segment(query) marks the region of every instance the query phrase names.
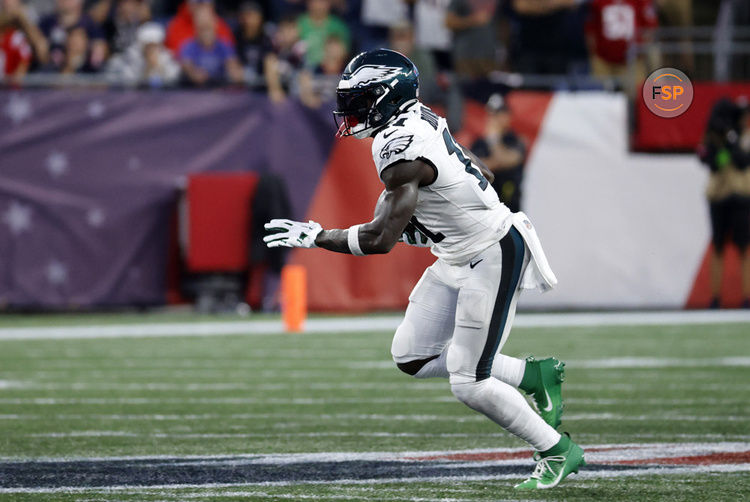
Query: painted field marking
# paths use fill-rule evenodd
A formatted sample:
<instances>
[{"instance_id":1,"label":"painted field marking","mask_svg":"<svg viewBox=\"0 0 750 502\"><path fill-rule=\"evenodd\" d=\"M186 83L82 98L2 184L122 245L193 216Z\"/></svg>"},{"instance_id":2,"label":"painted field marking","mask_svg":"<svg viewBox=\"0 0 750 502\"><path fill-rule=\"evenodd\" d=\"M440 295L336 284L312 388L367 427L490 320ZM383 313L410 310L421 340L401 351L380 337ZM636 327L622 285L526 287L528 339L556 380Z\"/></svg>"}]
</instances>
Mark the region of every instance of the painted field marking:
<instances>
[{"instance_id":1,"label":"painted field marking","mask_svg":"<svg viewBox=\"0 0 750 502\"><path fill-rule=\"evenodd\" d=\"M319 485L364 486L391 483L458 482L521 479L529 473L533 466L529 450L524 448L500 448L494 449L450 451L370 452L335 452L288 454L168 457L164 456L60 459L41 459L0 462L0 493L52 494L56 493L103 494L154 494L162 490L217 490L222 489L255 491L260 487ZM588 466L569 481L588 486L587 480L639 476L690 475L698 473L750 473L750 442L720 442L716 443L638 443L585 445ZM154 485L143 485L144 474L164 481ZM185 472L201 473L195 482L184 483ZM67 486L71 479L85 479L89 486ZM338 470L333 472L327 469L335 465ZM108 483L103 486L96 486L103 481ZM228 482L217 482L217 477Z\"/></svg>"},{"instance_id":2,"label":"painted field marking","mask_svg":"<svg viewBox=\"0 0 750 502\"><path fill-rule=\"evenodd\" d=\"M124 404L137 405L162 404L224 404L237 405L260 404L289 405L320 405L343 404L381 404L404 403L452 403L457 402L453 396L447 395L446 396L424 397L402 397L394 398L390 397L362 398L285 398L255 397L231 398L158 398L136 397L110 398L64 398L42 397L16 398L0 398L0 404L11 405L25 405L29 404L46 406L47 405L120 405Z\"/></svg>"},{"instance_id":3,"label":"painted field marking","mask_svg":"<svg viewBox=\"0 0 750 502\"><path fill-rule=\"evenodd\" d=\"M339 421L393 421L422 423L431 422L466 423L471 422L484 423L488 419L479 415L427 415L423 414L405 415L329 414L253 413L217 414L187 414L183 415L147 414L54 414L55 421L78 420L96 420L132 422L141 421L186 421L253 420L270 419L274 420L303 419L304 422L285 422L274 425L274 429L290 429L309 426L311 422ZM614 421L709 422L750 422L750 416L742 415L710 415L652 414L630 415L611 413L581 413L564 415L565 421L589 421L593 420ZM0 414L0 421L50 420L50 414ZM74 432L65 433L51 432L49 433L32 433L38 437L69 437L87 435ZM291 435L296 433L290 432L268 432L264 435ZM161 434L153 437L180 437L180 434ZM147 436L149 433L132 434ZM391 433L383 432L378 435L386 435ZM360 435L354 432L346 435ZM239 435L231 437L245 437Z\"/></svg>"},{"instance_id":4,"label":"painted field marking","mask_svg":"<svg viewBox=\"0 0 750 502\"><path fill-rule=\"evenodd\" d=\"M396 389L405 391L422 392L426 390L449 390L449 383L444 379L433 383L404 381L399 383L391 382L363 382L359 383L347 382L330 383L326 382L295 381L280 383L225 382L213 383L188 382L184 383L158 382L129 383L115 382L59 382L23 381L0 380L0 390L9 389L48 390L70 390L74 391L91 390L144 391L185 391L189 392L235 390L276 391L294 389L308 389L328 391L333 390L369 390Z\"/></svg>"},{"instance_id":5,"label":"painted field marking","mask_svg":"<svg viewBox=\"0 0 750 502\"><path fill-rule=\"evenodd\" d=\"M610 358L580 359L566 360L566 368L607 369L667 368L680 367L706 368L717 367L750 367L750 357L721 357L699 358L667 358L645 357L614 357ZM352 369L392 369L394 363L386 360L372 360L370 361L353 361L345 364Z\"/></svg>"},{"instance_id":6,"label":"painted field marking","mask_svg":"<svg viewBox=\"0 0 750 502\"><path fill-rule=\"evenodd\" d=\"M192 322L172 323L158 323L49 327L12 327L0 328L0 340L41 339L152 337L246 335L264 335L285 333L281 320L263 321ZM522 313L516 316L514 326L520 328L563 327L581 327L651 325L695 325L737 323L750 323L750 312L738 310L719 310L713 311L630 312L530 314ZM402 315L394 316L323 318L307 320L306 332L311 333L394 331L402 320Z\"/></svg>"},{"instance_id":7,"label":"painted field marking","mask_svg":"<svg viewBox=\"0 0 750 502\"><path fill-rule=\"evenodd\" d=\"M750 366L750 357L724 357L702 358L667 358L645 357L615 357L611 358L587 359L566 361L566 366L576 368L608 369L611 368L650 368L693 367L746 367Z\"/></svg>"},{"instance_id":8,"label":"painted field marking","mask_svg":"<svg viewBox=\"0 0 750 502\"><path fill-rule=\"evenodd\" d=\"M401 382L316 382L306 378L303 382L295 381L267 383L237 382L168 382L160 381L136 383L109 382L101 380L97 382L55 382L35 380L0 380L0 389L59 390L71 390L75 391L90 390L149 391L197 391L244 390L276 391L302 388L322 391L339 390L386 389L407 392L422 392L426 390L445 390L450 388L446 379L435 379L431 381L423 381L405 380ZM669 390L690 388L695 391L746 390L747 384L730 382L718 384L695 382L680 384L662 384L659 388ZM728 399L708 397L701 397L692 399L639 399L638 403L661 404L711 404L716 405L737 404L746 401L740 398ZM623 384L612 383L604 384L581 384L565 382L565 389L577 391L628 391L637 392L642 389L642 385L637 383ZM585 404L620 404L633 401L631 397L590 399L578 398L566 398L566 403Z\"/></svg>"},{"instance_id":9,"label":"painted field marking","mask_svg":"<svg viewBox=\"0 0 750 502\"><path fill-rule=\"evenodd\" d=\"M361 431L345 432L341 431L329 432L275 432L253 433L139 433L120 431L88 430L80 431L37 433L24 434L28 437L59 438L90 437L138 437L184 439L234 439L253 438L286 437L290 438L299 437L333 437L412 438L455 438L488 437L492 436L501 437L508 435L501 432L486 434L488 433L426 433L378 431Z\"/></svg>"}]
</instances>

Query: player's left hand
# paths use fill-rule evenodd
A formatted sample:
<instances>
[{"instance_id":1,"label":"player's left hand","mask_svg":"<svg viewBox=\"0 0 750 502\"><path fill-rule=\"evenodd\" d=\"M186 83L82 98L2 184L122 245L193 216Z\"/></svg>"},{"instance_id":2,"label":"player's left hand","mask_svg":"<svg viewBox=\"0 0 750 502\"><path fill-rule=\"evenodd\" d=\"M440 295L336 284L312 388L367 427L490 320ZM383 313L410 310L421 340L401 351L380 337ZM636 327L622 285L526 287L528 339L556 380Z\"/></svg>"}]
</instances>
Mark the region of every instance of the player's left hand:
<instances>
[{"instance_id":1,"label":"player's left hand","mask_svg":"<svg viewBox=\"0 0 750 502\"><path fill-rule=\"evenodd\" d=\"M264 225L264 227L268 233L263 239L268 248L279 247L290 247L311 248L316 247L315 240L318 235L323 229L319 224L311 220L307 223L294 221L286 219L274 219Z\"/></svg>"},{"instance_id":2,"label":"player's left hand","mask_svg":"<svg viewBox=\"0 0 750 502\"><path fill-rule=\"evenodd\" d=\"M428 237L424 235L410 222L406 226L398 242L403 242L409 245L417 247L432 247L432 241Z\"/></svg>"}]
</instances>

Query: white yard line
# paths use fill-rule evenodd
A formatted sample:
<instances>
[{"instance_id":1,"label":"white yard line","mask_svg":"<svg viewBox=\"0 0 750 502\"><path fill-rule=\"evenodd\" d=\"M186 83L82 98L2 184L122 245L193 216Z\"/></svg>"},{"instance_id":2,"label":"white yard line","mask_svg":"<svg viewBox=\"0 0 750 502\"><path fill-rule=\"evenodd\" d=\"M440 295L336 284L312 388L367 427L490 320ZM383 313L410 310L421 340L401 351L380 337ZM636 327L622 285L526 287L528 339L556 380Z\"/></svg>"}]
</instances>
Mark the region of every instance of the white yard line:
<instances>
[{"instance_id":1,"label":"white yard line","mask_svg":"<svg viewBox=\"0 0 750 502\"><path fill-rule=\"evenodd\" d=\"M381 404L404 403L451 403L456 401L452 395L431 397L407 397L345 398L265 398L261 397L225 398L157 398L135 397L111 398L63 398L41 397L19 398L0 398L0 404L9 405L25 405L29 404L38 405L117 405L128 404L137 405L160 404L234 404L238 405L259 404L292 405L322 405L345 404Z\"/></svg>"},{"instance_id":2,"label":"white yard line","mask_svg":"<svg viewBox=\"0 0 750 502\"><path fill-rule=\"evenodd\" d=\"M38 405L43 406L66 405L120 405L124 404L137 405L162 404L234 404L238 405L259 404L284 405L322 405L345 404L384 404L407 403L453 403L458 401L451 395L442 395L417 397L409 396L361 398L331 397L304 398L262 397L187 397L183 398L179 397L92 397L70 398L40 397L16 397L0 398L0 405ZM709 399L646 399L638 402L642 404L665 405L675 406L679 405L690 406L700 404L725 405L737 403L734 399L725 400L708 398ZM609 398L595 399L571 398L567 401L572 404L581 404L611 406L618 406L625 403L632 403L632 399L613 399ZM315 415L317 416L338 416L340 415ZM349 415L362 417L366 415Z\"/></svg>"},{"instance_id":3,"label":"white yard line","mask_svg":"<svg viewBox=\"0 0 750 502\"><path fill-rule=\"evenodd\" d=\"M424 433L402 432L398 433L385 431L379 432L364 432L360 431L346 432L274 432L252 433L137 433L121 431L93 430L81 431L38 433L25 434L26 437L51 438L97 437L142 437L162 439L232 439L281 437L285 438L306 437L314 438L321 437L345 437L400 438L461 438L484 437L503 437L507 435L501 432L486 434L488 433Z\"/></svg>"},{"instance_id":4,"label":"white yard line","mask_svg":"<svg viewBox=\"0 0 750 502\"><path fill-rule=\"evenodd\" d=\"M288 419L307 420L303 422L285 422L274 425L276 429L302 427L309 426L310 422L333 421L339 423L343 421L390 421L423 423L428 421L457 423L474 422L486 422L486 418L480 415L440 415L418 414L414 415L327 414L271 413L238 413L225 415L215 414L79 414L54 414L54 420L95 420L128 422L133 421L194 421ZM712 415L668 414L649 414L631 415L603 412L605 413L594 413L564 414L564 420L569 421L603 420L612 421L630 421L701 422L712 421L745 422L750 421L750 415ZM51 416L46 414L0 414L0 420L10 421L33 420L50 420ZM62 433L54 433L53 437L63 437ZM291 433L279 433L286 436Z\"/></svg>"},{"instance_id":5,"label":"white yard line","mask_svg":"<svg viewBox=\"0 0 750 502\"><path fill-rule=\"evenodd\" d=\"M609 357L605 358L565 360L566 368L609 369L655 368L688 367L692 368L713 367L745 367L750 366L750 357L722 357L700 358L667 358L645 357ZM392 369L394 362L387 360L372 360L368 361L352 361L343 364L352 369Z\"/></svg>"},{"instance_id":6,"label":"white yard line","mask_svg":"<svg viewBox=\"0 0 750 502\"><path fill-rule=\"evenodd\" d=\"M634 404L642 405L669 406L688 406L705 405L716 406L739 405L745 405L748 401L740 396L732 398L715 398L711 397L699 398L666 398L662 399L658 398L639 398L635 401L633 397L613 398L564 398L565 404L588 405L613 406L621 407L626 404L631 406Z\"/></svg>"},{"instance_id":7,"label":"white yard line","mask_svg":"<svg viewBox=\"0 0 750 502\"><path fill-rule=\"evenodd\" d=\"M481 436L502 436L502 433L428 433L377 431L350 431L304 432L268 431L261 433L140 433L124 431L98 430L87 430L83 431L52 432L24 434L29 437L61 438L80 437L145 437L167 439L211 439L244 438L289 437L358 437L399 438L403 437L416 438L457 438ZM625 421L698 422L750 422L750 417L737 415L698 416L688 415L661 415L657 414L631 415L624 415L609 413L590 413L586 414L571 414L564 417L566 421ZM448 421L453 422L482 421L487 420L482 417L459 417L451 418L435 416L414 421ZM299 422L285 424L289 428L304 427L310 423Z\"/></svg>"},{"instance_id":8,"label":"white yard line","mask_svg":"<svg viewBox=\"0 0 750 502\"><path fill-rule=\"evenodd\" d=\"M284 326L277 320L257 321L193 322L44 327L12 327L0 328L0 340L36 339L103 338L148 337L245 335L263 335L284 333ZM713 311L633 312L564 313L548 314L522 313L516 316L514 326L522 328L559 327L574 327L670 325L695 325L737 323L750 323L750 311L734 310ZM306 324L306 333L393 331L402 320L402 315L386 316L346 317L309 319Z\"/></svg>"},{"instance_id":9,"label":"white yard line","mask_svg":"<svg viewBox=\"0 0 750 502\"><path fill-rule=\"evenodd\" d=\"M160 382L129 383L107 382L49 382L0 380L0 389L53 390L87 391L93 390L140 391L181 391L185 392L239 390L266 391L279 391L296 389L329 391L334 390L398 390L410 392L423 392L428 389L450 391L449 382L445 379L434 383L419 382L416 386L413 382L405 381L401 383L383 382L339 382L335 383L302 381L298 382L274 383L229 382L213 383L188 382L184 383Z\"/></svg>"},{"instance_id":10,"label":"white yard line","mask_svg":"<svg viewBox=\"0 0 750 502\"><path fill-rule=\"evenodd\" d=\"M566 366L572 367L583 368L605 369L612 368L647 368L686 367L745 367L750 366L750 357L727 357L705 358L665 358L643 357L614 357L612 358L570 360L566 361Z\"/></svg>"},{"instance_id":11,"label":"white yard line","mask_svg":"<svg viewBox=\"0 0 750 502\"><path fill-rule=\"evenodd\" d=\"M63 390L82 391L87 390L148 391L209 391L232 390L279 391L297 389L329 391L334 390L398 390L404 392L423 392L427 390L449 390L447 379L436 379L432 381L374 382L313 382L307 380L301 381L266 383L234 382L220 382L216 383L190 382L181 383L160 381L137 383L101 382L47 382L24 380L0 380L0 390L9 389L44 390ZM738 398L725 399L710 397L680 399L652 398L638 400L639 403L680 405L703 404L720 405L744 403L744 399ZM603 391L610 396L613 391L627 391L638 392L643 389L641 384L579 384L566 382L564 387L568 391ZM665 390L684 389L689 386L692 391L746 390L747 383L725 383L709 384L698 382L690 382L683 384L668 384L659 386ZM621 398L566 398L567 404L597 404L602 405L632 403L632 397ZM592 366L603 360L587 360Z\"/></svg>"},{"instance_id":12,"label":"white yard line","mask_svg":"<svg viewBox=\"0 0 750 502\"><path fill-rule=\"evenodd\" d=\"M48 414L0 414L0 420L48 420L52 418L56 420L83 420L128 421L197 421L206 420L211 421L242 420L293 419L306 420L295 424L310 426L311 421L322 421L329 420L339 422L347 420L404 421L414 421L418 422L431 421L466 422L472 421L483 422L487 420L484 416L476 414L456 415L436 415L416 414L412 415L360 414L351 414L347 413L337 414L262 413L204 414L78 414L56 413L52 417ZM274 425L286 427L290 422L286 422Z\"/></svg>"}]
</instances>

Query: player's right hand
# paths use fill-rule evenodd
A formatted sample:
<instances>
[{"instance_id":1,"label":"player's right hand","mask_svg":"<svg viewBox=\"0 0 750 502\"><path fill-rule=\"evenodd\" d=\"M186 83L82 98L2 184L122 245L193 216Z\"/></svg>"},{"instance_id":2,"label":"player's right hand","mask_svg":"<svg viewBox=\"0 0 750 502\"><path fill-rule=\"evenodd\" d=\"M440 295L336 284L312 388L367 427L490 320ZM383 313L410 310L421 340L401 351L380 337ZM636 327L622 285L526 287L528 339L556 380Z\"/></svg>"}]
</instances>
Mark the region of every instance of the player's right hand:
<instances>
[{"instance_id":1,"label":"player's right hand","mask_svg":"<svg viewBox=\"0 0 750 502\"><path fill-rule=\"evenodd\" d=\"M321 225L311 220L307 223L294 221L286 219L274 219L264 225L264 227L268 233L263 239L268 248L279 247L291 247L312 248L316 247L315 240L318 235L322 230Z\"/></svg>"}]
</instances>

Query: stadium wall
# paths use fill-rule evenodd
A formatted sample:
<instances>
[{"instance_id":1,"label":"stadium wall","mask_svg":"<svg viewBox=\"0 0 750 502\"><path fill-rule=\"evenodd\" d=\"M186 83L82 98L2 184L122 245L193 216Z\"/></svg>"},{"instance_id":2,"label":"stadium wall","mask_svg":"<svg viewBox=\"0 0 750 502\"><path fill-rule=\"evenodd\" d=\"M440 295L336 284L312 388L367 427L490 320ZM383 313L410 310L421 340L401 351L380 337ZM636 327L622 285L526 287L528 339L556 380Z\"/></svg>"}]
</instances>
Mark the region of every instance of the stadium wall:
<instances>
[{"instance_id":1,"label":"stadium wall","mask_svg":"<svg viewBox=\"0 0 750 502\"><path fill-rule=\"evenodd\" d=\"M623 96L607 94L560 94L552 100L527 167L525 208L535 223L560 283L558 288L544 295L524 295L521 306L541 308L680 308L686 305L709 242L709 218L703 191L708 176L694 155L661 155L633 154L628 151L627 102Z\"/></svg>"},{"instance_id":2,"label":"stadium wall","mask_svg":"<svg viewBox=\"0 0 750 502\"><path fill-rule=\"evenodd\" d=\"M169 218L188 174L209 171L276 172L288 181L296 218L312 218L328 227L344 227L369 219L382 186L372 165L369 141L333 140L333 124L327 109L310 110L292 101L276 107L260 96L237 93L79 91L51 90L0 93L0 304L58 308L165 302ZM648 155L628 152L627 101L618 94L516 92L510 98L516 128L529 142L524 207L535 223L561 285L546 295L524 294L522 308L676 308L704 306L709 301L704 292L709 235L707 210L703 196L706 174L693 155ZM316 250L294 252L290 260L309 267L310 307L321 312L403 308L413 285L433 259L428 251L400 245L390 255L359 258ZM459 140L466 145L483 132L484 107L469 103ZM736 288L730 280L726 295L732 304ZM726 273L737 278L734 261Z\"/></svg>"},{"instance_id":3,"label":"stadium wall","mask_svg":"<svg viewBox=\"0 0 750 502\"><path fill-rule=\"evenodd\" d=\"M167 263L173 213L190 174L212 171L275 172L287 181L295 217L303 217L333 144L335 129L328 110L310 110L294 100L275 106L264 95L236 92L146 92L82 89L59 90L0 91L0 307L72 309L104 306L165 304L167 297Z\"/></svg>"}]
</instances>

